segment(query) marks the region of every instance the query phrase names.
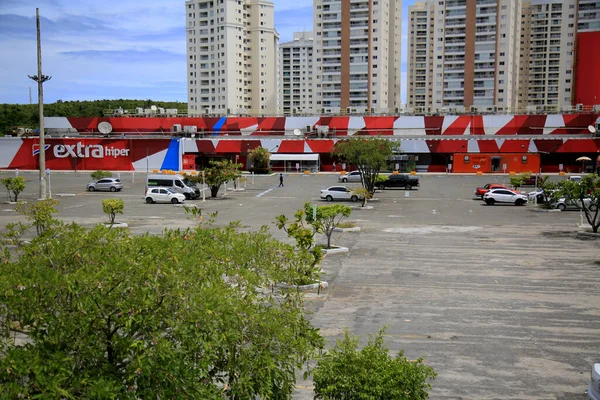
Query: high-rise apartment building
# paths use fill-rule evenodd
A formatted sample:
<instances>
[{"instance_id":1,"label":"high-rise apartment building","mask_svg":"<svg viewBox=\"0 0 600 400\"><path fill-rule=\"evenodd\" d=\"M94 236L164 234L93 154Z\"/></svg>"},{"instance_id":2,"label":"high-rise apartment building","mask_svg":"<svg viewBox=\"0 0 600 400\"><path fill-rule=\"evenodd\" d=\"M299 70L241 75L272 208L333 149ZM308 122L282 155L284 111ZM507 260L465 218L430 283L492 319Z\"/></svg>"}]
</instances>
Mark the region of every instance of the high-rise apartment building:
<instances>
[{"instance_id":1,"label":"high-rise apartment building","mask_svg":"<svg viewBox=\"0 0 600 400\"><path fill-rule=\"evenodd\" d=\"M579 0L578 9L578 32L596 32L600 31L600 2L597 0Z\"/></svg>"},{"instance_id":2,"label":"high-rise apartment building","mask_svg":"<svg viewBox=\"0 0 600 400\"><path fill-rule=\"evenodd\" d=\"M280 59L279 78L279 108L282 113L288 115L302 113L313 113L313 103L314 99L313 94L313 42L314 34L311 32L294 32L292 41L280 44L279 49L279 61Z\"/></svg>"},{"instance_id":3,"label":"high-rise apartment building","mask_svg":"<svg viewBox=\"0 0 600 400\"><path fill-rule=\"evenodd\" d=\"M315 61L313 78L314 82L314 110L318 112L333 113L350 113L388 112L400 107L401 35L401 0L314 0L314 53Z\"/></svg>"},{"instance_id":4,"label":"high-rise apartment building","mask_svg":"<svg viewBox=\"0 0 600 400\"><path fill-rule=\"evenodd\" d=\"M516 90L518 85L519 67L518 58L520 43L521 0L430 0L418 3L409 8L409 35L408 86L407 103L409 108L418 108L426 112L446 109L490 109L494 107L513 108L517 102Z\"/></svg>"},{"instance_id":5,"label":"high-rise apartment building","mask_svg":"<svg viewBox=\"0 0 600 400\"><path fill-rule=\"evenodd\" d=\"M193 115L242 113L247 114L274 114L278 112L277 67L277 54L278 36L274 24L274 5L272 1L262 0L187 0L186 4L186 33L188 96L188 112Z\"/></svg>"},{"instance_id":6,"label":"high-rise apartment building","mask_svg":"<svg viewBox=\"0 0 600 400\"><path fill-rule=\"evenodd\" d=\"M525 0L522 8L523 23L521 29L521 58L519 98L519 109L558 111L565 107L571 107L573 95L575 44L577 31L577 0Z\"/></svg>"},{"instance_id":7,"label":"high-rise apartment building","mask_svg":"<svg viewBox=\"0 0 600 400\"><path fill-rule=\"evenodd\" d=\"M429 23L431 19L435 18L435 8L434 3L430 3L420 2L408 8L409 20L409 25L408 29L411 34L408 39L407 92L407 99L409 99L410 106L418 110L423 110L431 106L433 99L434 84L433 77L434 53L435 45L434 36L435 32L433 23ZM442 80L436 82L438 88L442 87ZM443 46L439 46L440 50Z\"/></svg>"},{"instance_id":8,"label":"high-rise apartment building","mask_svg":"<svg viewBox=\"0 0 600 400\"><path fill-rule=\"evenodd\" d=\"M558 111L570 108L576 100L574 90L576 79L590 81L593 77L592 67L577 62L578 34L600 31L600 2L595 0L428 0L409 7L409 45L407 105L411 108L425 112L474 107L478 110L537 111ZM598 97L588 93L584 97L586 102L598 101ZM585 51L590 52L588 39Z\"/></svg>"}]
</instances>

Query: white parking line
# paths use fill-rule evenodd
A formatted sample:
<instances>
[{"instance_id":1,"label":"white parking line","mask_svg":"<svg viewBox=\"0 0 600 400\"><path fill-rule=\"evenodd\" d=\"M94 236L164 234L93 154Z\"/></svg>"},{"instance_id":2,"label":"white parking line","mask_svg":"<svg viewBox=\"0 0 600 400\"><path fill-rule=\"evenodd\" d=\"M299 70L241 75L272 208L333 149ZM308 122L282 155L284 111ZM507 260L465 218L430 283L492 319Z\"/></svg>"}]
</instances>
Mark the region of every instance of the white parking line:
<instances>
[{"instance_id":1,"label":"white parking line","mask_svg":"<svg viewBox=\"0 0 600 400\"><path fill-rule=\"evenodd\" d=\"M272 191L273 190L275 189L272 188L270 189L269 189L263 192L258 194L259 195L256 195L257 198L260 197L264 196L263 195L268 193Z\"/></svg>"}]
</instances>

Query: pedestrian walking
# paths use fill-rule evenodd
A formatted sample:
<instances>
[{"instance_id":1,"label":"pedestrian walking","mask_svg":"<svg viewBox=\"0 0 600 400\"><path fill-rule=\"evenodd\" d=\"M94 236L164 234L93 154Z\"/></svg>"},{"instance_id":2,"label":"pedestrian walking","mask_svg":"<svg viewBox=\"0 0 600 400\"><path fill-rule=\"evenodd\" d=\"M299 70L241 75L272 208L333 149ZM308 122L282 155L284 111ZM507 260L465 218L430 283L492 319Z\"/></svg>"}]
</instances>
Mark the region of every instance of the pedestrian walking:
<instances>
[{"instance_id":1,"label":"pedestrian walking","mask_svg":"<svg viewBox=\"0 0 600 400\"><path fill-rule=\"evenodd\" d=\"M284 174L280 173L279 180L280 184L279 182L279 187L283 187L284 186L283 181L283 175Z\"/></svg>"},{"instance_id":2,"label":"pedestrian walking","mask_svg":"<svg viewBox=\"0 0 600 400\"><path fill-rule=\"evenodd\" d=\"M335 173L336 169L336 162L334 161L333 164L332 169Z\"/></svg>"}]
</instances>

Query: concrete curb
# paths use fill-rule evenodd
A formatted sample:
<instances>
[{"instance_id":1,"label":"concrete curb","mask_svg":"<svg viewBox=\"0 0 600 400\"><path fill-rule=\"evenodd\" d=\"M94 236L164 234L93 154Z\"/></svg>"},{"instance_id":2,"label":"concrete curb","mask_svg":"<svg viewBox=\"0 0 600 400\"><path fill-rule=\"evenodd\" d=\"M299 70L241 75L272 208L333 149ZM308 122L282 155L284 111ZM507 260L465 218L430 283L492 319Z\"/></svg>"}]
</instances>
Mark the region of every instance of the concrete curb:
<instances>
[{"instance_id":1,"label":"concrete curb","mask_svg":"<svg viewBox=\"0 0 600 400\"><path fill-rule=\"evenodd\" d=\"M274 285L277 287L289 289L296 289L304 291L307 290L316 290L320 288L323 289L328 287L328 282L326 281L320 281L315 283L306 285L301 285L295 286L297 285L278 284Z\"/></svg>"},{"instance_id":2,"label":"concrete curb","mask_svg":"<svg viewBox=\"0 0 600 400\"><path fill-rule=\"evenodd\" d=\"M361 228L360 227L344 228L339 228L335 227L333 231L336 232L360 232L361 230Z\"/></svg>"},{"instance_id":3,"label":"concrete curb","mask_svg":"<svg viewBox=\"0 0 600 400\"><path fill-rule=\"evenodd\" d=\"M534 208L529 210L529 211L534 212L543 212L550 213L557 212L561 212L561 210L559 209L551 209L541 208L537 207L539 208Z\"/></svg>"},{"instance_id":4,"label":"concrete curb","mask_svg":"<svg viewBox=\"0 0 600 400\"><path fill-rule=\"evenodd\" d=\"M128 228L128 224L123 222L116 222L113 224L107 223L103 223L104 226L108 228Z\"/></svg>"},{"instance_id":5,"label":"concrete curb","mask_svg":"<svg viewBox=\"0 0 600 400\"><path fill-rule=\"evenodd\" d=\"M343 247L339 246L341 247L336 247L329 249L321 249L323 254L325 255L341 253L345 253L349 252L349 249L345 247Z\"/></svg>"}]
</instances>

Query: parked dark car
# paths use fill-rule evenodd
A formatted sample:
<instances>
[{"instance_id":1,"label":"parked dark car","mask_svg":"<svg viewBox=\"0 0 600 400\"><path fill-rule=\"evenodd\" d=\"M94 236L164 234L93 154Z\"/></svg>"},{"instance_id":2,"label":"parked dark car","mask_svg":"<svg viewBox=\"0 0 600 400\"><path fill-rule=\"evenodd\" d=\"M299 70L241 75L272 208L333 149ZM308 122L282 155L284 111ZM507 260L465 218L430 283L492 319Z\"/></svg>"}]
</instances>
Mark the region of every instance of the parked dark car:
<instances>
[{"instance_id":1,"label":"parked dark car","mask_svg":"<svg viewBox=\"0 0 600 400\"><path fill-rule=\"evenodd\" d=\"M414 187L418 187L420 185L418 177L400 174L391 174L385 181L377 183L378 189L382 190L386 188L405 188L406 190L410 190Z\"/></svg>"}]
</instances>

